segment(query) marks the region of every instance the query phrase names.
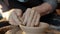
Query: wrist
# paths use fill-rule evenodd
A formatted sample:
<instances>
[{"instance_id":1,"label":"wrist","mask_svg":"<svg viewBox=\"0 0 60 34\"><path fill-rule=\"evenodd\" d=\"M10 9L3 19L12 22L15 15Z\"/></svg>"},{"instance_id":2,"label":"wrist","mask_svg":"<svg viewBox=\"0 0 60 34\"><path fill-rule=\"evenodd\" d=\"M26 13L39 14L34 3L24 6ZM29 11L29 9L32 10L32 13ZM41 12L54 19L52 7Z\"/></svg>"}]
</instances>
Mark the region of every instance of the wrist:
<instances>
[{"instance_id":1,"label":"wrist","mask_svg":"<svg viewBox=\"0 0 60 34\"><path fill-rule=\"evenodd\" d=\"M40 12L41 10L40 11L38 7L34 7L32 8L33 10L39 12L37 13L41 15L39 16L42 16Z\"/></svg>"},{"instance_id":2,"label":"wrist","mask_svg":"<svg viewBox=\"0 0 60 34\"><path fill-rule=\"evenodd\" d=\"M50 13L52 8L50 5L51 4L45 3L43 3L43 4L39 6L33 7L36 12L37 10L39 14L40 12L41 16L42 16Z\"/></svg>"},{"instance_id":3,"label":"wrist","mask_svg":"<svg viewBox=\"0 0 60 34\"><path fill-rule=\"evenodd\" d=\"M46 11L45 12L46 9L39 7L33 7L34 10L38 12L42 17L44 13L45 15Z\"/></svg>"}]
</instances>

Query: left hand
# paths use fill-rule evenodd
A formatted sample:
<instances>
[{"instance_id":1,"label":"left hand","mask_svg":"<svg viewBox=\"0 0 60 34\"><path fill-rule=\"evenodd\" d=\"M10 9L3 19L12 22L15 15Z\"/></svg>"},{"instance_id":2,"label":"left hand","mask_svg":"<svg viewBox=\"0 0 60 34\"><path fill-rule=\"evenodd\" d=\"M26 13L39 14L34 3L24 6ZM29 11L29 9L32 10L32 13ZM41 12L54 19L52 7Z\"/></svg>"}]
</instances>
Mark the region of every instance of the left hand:
<instances>
[{"instance_id":1,"label":"left hand","mask_svg":"<svg viewBox=\"0 0 60 34\"><path fill-rule=\"evenodd\" d=\"M12 25L17 25L21 24L21 22L20 18L22 18L22 10L20 9L12 9L7 12L2 13L3 18L7 18L5 19L10 22L8 23Z\"/></svg>"}]
</instances>

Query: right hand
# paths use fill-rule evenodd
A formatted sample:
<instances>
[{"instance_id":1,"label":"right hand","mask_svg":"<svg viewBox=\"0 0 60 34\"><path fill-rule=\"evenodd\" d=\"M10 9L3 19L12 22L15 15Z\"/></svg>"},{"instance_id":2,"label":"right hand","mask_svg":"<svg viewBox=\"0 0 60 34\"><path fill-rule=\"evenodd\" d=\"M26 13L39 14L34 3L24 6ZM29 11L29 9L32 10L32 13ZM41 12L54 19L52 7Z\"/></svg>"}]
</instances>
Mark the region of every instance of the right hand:
<instances>
[{"instance_id":1,"label":"right hand","mask_svg":"<svg viewBox=\"0 0 60 34\"><path fill-rule=\"evenodd\" d=\"M13 9L9 11L11 12L8 19L8 20L11 25L17 25L21 24L21 21L20 23L19 18L21 18L22 14L22 10L18 9Z\"/></svg>"},{"instance_id":2,"label":"right hand","mask_svg":"<svg viewBox=\"0 0 60 34\"><path fill-rule=\"evenodd\" d=\"M38 26L39 24L40 15L37 11L36 13L35 10L30 8L28 8L24 14L24 20L23 18L24 22L23 20L23 25L30 27Z\"/></svg>"}]
</instances>

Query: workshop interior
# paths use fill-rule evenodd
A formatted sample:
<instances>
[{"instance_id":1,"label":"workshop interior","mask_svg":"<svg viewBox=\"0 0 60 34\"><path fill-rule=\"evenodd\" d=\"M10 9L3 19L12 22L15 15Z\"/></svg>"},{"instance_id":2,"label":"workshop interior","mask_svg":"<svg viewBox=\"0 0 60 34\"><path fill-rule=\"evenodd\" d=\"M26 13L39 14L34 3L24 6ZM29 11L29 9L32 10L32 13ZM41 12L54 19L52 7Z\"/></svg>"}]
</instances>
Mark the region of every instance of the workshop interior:
<instances>
[{"instance_id":1,"label":"workshop interior","mask_svg":"<svg viewBox=\"0 0 60 34\"><path fill-rule=\"evenodd\" d=\"M52 27L55 27L55 26L57 27L60 28L60 0L57 0L57 8L54 10L55 12L51 13L52 14L44 15L44 16L40 17L41 20L40 20L42 22L48 23L49 25L54 25ZM13 29L13 27L15 28L14 26L11 25L11 24L9 24L9 21L8 22L6 18L3 18L2 14L1 14L1 10L0 10L0 34L5 34L9 30ZM60 34L60 32L59 29L58 30L54 30L54 28L52 30L48 30L48 32L51 32L47 34ZM22 28L22 30L25 30L23 29L24 27L23 26L21 28ZM33 31L32 32L34 31L35 32L33 28ZM37 29L37 31L40 31ZM32 34L32 33L29 33L29 34ZM25 28L29 29L26 27ZM27 30L29 32L29 30ZM37 34L39 34L39 32ZM20 27L20 26L17 26ZM19 33L22 34L22 33ZM44 16L46 16L44 17ZM55 32L53 33L53 32ZM2 0L1 0L2 1ZM0 2L1 3L1 2ZM7 16L7 15L6 16ZM32 29L31 29L32 30ZM44 29L43 29L44 30ZM47 33L47 32L46 32ZM52 33L51 33L52 32ZM27 33L28 34L28 33ZM34 34L35 34L35 33Z\"/></svg>"}]
</instances>

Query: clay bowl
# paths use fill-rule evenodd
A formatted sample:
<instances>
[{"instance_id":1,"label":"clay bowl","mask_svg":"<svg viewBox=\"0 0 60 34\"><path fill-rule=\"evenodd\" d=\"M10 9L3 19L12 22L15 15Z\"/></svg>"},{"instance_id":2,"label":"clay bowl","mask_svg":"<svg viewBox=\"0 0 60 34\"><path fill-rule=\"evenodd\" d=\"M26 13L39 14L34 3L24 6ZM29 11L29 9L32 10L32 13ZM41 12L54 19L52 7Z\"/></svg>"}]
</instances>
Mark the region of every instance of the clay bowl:
<instances>
[{"instance_id":1,"label":"clay bowl","mask_svg":"<svg viewBox=\"0 0 60 34\"><path fill-rule=\"evenodd\" d=\"M21 25L19 25L22 30L24 33L25 34L45 34L45 32L48 28L50 26L46 23L40 23L40 26L38 27L29 27Z\"/></svg>"}]
</instances>

